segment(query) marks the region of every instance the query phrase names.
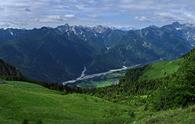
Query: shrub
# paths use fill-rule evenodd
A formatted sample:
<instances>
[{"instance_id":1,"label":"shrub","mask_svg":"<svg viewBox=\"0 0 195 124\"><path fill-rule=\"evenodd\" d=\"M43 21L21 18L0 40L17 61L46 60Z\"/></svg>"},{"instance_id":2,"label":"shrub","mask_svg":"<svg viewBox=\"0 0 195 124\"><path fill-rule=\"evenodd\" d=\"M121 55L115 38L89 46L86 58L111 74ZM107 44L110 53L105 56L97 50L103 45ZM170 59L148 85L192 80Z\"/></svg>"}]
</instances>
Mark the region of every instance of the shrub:
<instances>
[{"instance_id":1,"label":"shrub","mask_svg":"<svg viewBox=\"0 0 195 124\"><path fill-rule=\"evenodd\" d=\"M23 124L29 124L29 121L26 119L24 119L22 123Z\"/></svg>"}]
</instances>

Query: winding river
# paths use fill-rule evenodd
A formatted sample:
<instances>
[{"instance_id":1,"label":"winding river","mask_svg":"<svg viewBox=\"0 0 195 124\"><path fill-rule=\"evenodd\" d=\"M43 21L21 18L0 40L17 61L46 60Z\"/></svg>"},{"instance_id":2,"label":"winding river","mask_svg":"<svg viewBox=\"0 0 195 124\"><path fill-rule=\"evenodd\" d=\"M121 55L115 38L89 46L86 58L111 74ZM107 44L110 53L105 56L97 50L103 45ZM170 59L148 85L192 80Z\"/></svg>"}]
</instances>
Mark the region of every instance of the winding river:
<instances>
[{"instance_id":1,"label":"winding river","mask_svg":"<svg viewBox=\"0 0 195 124\"><path fill-rule=\"evenodd\" d=\"M78 81L80 81L93 78L96 77L98 77L109 74L116 72L125 70L139 66L140 65L135 65L133 66L128 67L124 66L122 68L118 69L108 70L110 71L99 73L89 75L85 75L85 73L87 70L87 69L85 66L84 68L82 72L81 71L81 76L73 80L68 80L70 81L63 82L63 86L64 85L77 82Z\"/></svg>"}]
</instances>

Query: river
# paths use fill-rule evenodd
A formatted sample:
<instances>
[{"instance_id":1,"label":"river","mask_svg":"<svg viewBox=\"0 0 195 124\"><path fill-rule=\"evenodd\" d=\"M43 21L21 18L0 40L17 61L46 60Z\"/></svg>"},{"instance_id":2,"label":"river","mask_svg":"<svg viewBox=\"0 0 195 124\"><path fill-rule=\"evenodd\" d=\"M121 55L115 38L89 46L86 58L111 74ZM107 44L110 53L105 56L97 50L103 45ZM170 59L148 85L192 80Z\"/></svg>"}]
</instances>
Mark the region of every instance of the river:
<instances>
[{"instance_id":1,"label":"river","mask_svg":"<svg viewBox=\"0 0 195 124\"><path fill-rule=\"evenodd\" d=\"M93 78L98 77L109 74L116 72L125 70L139 66L141 65L136 65L128 67L124 66L121 68L117 69L113 69L106 72L98 73L89 75L85 75L85 73L87 70L87 69L85 66L82 72L81 73L80 77L76 78L76 79L63 82L63 86L64 85L72 83L77 83L75 82L80 81Z\"/></svg>"}]
</instances>

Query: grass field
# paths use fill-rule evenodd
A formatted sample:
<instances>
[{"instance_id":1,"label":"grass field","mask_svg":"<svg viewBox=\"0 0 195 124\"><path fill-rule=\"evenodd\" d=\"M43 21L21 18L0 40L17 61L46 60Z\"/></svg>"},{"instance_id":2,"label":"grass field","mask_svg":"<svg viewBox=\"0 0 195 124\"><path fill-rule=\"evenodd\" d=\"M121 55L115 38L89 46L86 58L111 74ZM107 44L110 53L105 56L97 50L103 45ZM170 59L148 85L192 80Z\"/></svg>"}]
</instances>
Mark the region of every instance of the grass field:
<instances>
[{"instance_id":1,"label":"grass field","mask_svg":"<svg viewBox=\"0 0 195 124\"><path fill-rule=\"evenodd\" d=\"M87 95L81 94L72 94L64 95L60 92L50 90L38 85L22 82L18 82L12 81L4 84L0 84L0 123L3 124L132 124L130 123L137 124L194 124L195 120L195 105L185 109L181 109L162 111L158 112L144 111L142 107L136 106L138 107L127 106L123 103L124 104L117 104L95 97Z\"/></svg>"},{"instance_id":2,"label":"grass field","mask_svg":"<svg viewBox=\"0 0 195 124\"><path fill-rule=\"evenodd\" d=\"M174 110L161 111L157 113L152 112L148 112L144 113L144 112L139 115L141 116L136 119L137 121L133 123L140 124L195 124L195 106L190 106L190 107L182 109L183 108L181 108Z\"/></svg>"},{"instance_id":3,"label":"grass field","mask_svg":"<svg viewBox=\"0 0 195 124\"><path fill-rule=\"evenodd\" d=\"M144 80L155 79L167 76L176 72L180 66L183 60L184 59L176 59L178 60L168 61L161 61L150 65L145 69L143 75L138 79L140 80Z\"/></svg>"},{"instance_id":4,"label":"grass field","mask_svg":"<svg viewBox=\"0 0 195 124\"><path fill-rule=\"evenodd\" d=\"M129 107L122 105L115 104L96 97L78 94L61 95L61 93L56 91L52 91L37 85L21 82L8 82L5 84L0 84L0 124L21 124L26 121L33 124L33 123L38 124L38 123L51 124L64 124L79 123L83 124L92 123L114 123L118 124L127 122L132 119L128 116L128 112L131 111Z\"/></svg>"},{"instance_id":5,"label":"grass field","mask_svg":"<svg viewBox=\"0 0 195 124\"><path fill-rule=\"evenodd\" d=\"M11 81L7 81L6 83L0 85L0 124L132 124L194 124L195 120L195 106L191 106L187 108L181 108L173 110L169 110L156 112L151 110L145 111L144 108L145 102L147 98L146 96L135 96L129 97L129 101L127 100L121 100L120 102L114 103L105 100L97 97L83 94L70 94L64 95L63 92L53 91L38 85L24 82ZM175 61L163 61L152 64L147 67L144 71L143 75L140 76L139 80L143 80L156 79L170 75L176 72L182 63L183 59L179 59ZM117 72L104 76L100 77L95 80L91 80L79 83L77 85L83 88L104 87L112 85L117 79L125 74L125 72Z\"/></svg>"}]
</instances>

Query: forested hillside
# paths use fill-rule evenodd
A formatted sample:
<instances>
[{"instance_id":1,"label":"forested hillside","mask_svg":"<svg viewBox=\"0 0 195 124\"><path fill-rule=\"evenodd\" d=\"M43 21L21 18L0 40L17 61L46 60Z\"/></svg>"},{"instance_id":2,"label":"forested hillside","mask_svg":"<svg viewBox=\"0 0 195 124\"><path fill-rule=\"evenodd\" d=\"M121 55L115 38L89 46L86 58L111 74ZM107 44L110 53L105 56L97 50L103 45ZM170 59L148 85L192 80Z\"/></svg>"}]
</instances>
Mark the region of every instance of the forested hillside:
<instances>
[{"instance_id":1,"label":"forested hillside","mask_svg":"<svg viewBox=\"0 0 195 124\"><path fill-rule=\"evenodd\" d=\"M6 63L2 60L0 58L0 77L1 79L10 80L22 80L24 78L20 71L15 68L15 67L10 65Z\"/></svg>"},{"instance_id":2,"label":"forested hillside","mask_svg":"<svg viewBox=\"0 0 195 124\"><path fill-rule=\"evenodd\" d=\"M180 107L186 107L195 104L195 86L194 82L195 82L194 76L195 70L194 60L195 56L195 50L193 50L181 58L171 61L163 61L137 68L131 69L127 72L125 76L121 78L119 85L116 85L108 87L96 89L91 91L90 94L109 100L114 102L139 106L138 104L143 105L145 109L156 110L156 111L163 110L172 109Z\"/></svg>"},{"instance_id":3,"label":"forested hillside","mask_svg":"<svg viewBox=\"0 0 195 124\"><path fill-rule=\"evenodd\" d=\"M178 124L176 123L185 124L193 124L195 117L195 103L194 75L195 67L194 62L195 54L195 50L192 50L191 52L176 60L168 61L162 61L141 67L130 69L123 78L120 79L120 84L104 88L90 89L71 88L57 84L48 84L47 86L50 90L38 85L30 83L18 81L5 81L5 83L0 85L0 99L1 97L0 106L0 122L3 124L29 124L33 123L38 124L47 124L54 123L58 124L65 123L72 124L70 123L93 124L95 123L100 124L122 124L126 123L157 124ZM61 90L59 91L55 91L50 89Z\"/></svg>"}]
</instances>

